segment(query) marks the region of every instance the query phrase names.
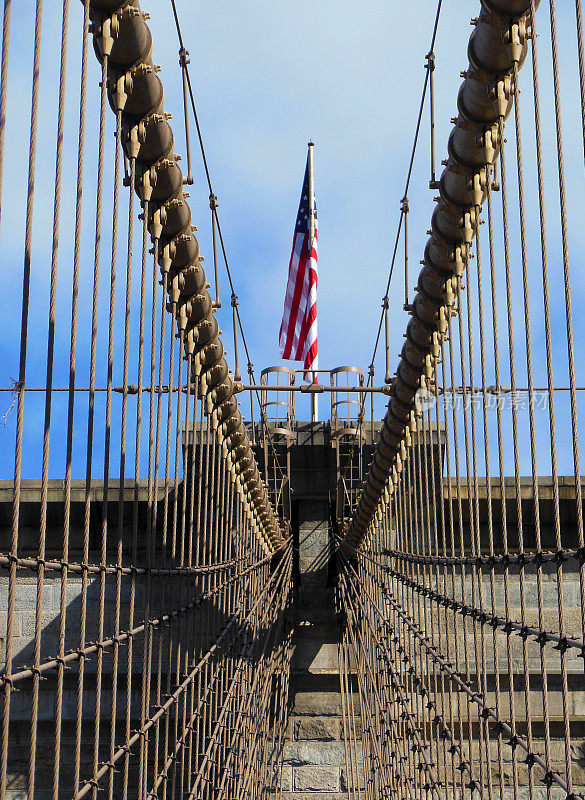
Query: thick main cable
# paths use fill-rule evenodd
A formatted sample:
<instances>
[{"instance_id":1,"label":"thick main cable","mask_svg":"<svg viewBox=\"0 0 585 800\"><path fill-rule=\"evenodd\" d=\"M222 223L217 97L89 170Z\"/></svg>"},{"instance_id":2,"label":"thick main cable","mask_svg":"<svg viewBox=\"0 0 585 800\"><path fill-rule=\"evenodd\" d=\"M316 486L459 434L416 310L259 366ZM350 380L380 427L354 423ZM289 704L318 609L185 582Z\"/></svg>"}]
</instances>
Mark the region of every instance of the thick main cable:
<instances>
[{"instance_id":1,"label":"thick main cable","mask_svg":"<svg viewBox=\"0 0 585 800\"><path fill-rule=\"evenodd\" d=\"M134 187L143 202L148 226L168 293L168 308L176 307L177 328L184 341L184 355L191 362L193 375L199 378L201 395L209 411L218 440L227 454L231 473L241 494L257 534L268 551L277 549L282 540L280 528L258 469L236 396L237 386L227 364L212 301L191 222L191 211L183 190L184 179L174 152L174 136L164 109L164 91L152 59L152 35L137 0L127 3L104 4L96 1L89 3L96 55L107 65L107 87L110 106L121 116L123 149L129 160L135 160L136 177Z\"/></svg>"},{"instance_id":2,"label":"thick main cable","mask_svg":"<svg viewBox=\"0 0 585 800\"><path fill-rule=\"evenodd\" d=\"M487 196L491 171L500 151L503 122L511 112L514 101L514 76L525 61L531 18L531 0L490 0L482 8L469 42L469 66L458 94L458 115L449 139L447 164L440 181L440 192L431 223L431 236L428 241L403 346L379 440L361 496L347 533L348 543L359 548L393 492L408 456L412 433L417 427L416 397L418 390L432 384L442 344L446 338L451 316L456 313L456 301L468 261L469 249L475 236L477 216Z\"/></svg>"}]
</instances>

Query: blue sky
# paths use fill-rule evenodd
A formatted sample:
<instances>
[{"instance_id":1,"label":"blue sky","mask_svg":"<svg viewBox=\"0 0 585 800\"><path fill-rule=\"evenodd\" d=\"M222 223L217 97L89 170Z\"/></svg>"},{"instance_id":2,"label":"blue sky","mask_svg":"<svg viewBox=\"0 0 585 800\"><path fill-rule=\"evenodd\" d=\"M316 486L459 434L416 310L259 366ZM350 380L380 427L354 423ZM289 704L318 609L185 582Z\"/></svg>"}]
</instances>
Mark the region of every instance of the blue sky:
<instances>
[{"instance_id":1,"label":"blue sky","mask_svg":"<svg viewBox=\"0 0 585 800\"><path fill-rule=\"evenodd\" d=\"M319 360L323 369L349 363L368 369L392 250L436 8L435 0L421 0L415 5L375 2L350 3L321 0L291 4L256 2L195 3L178 0L197 106L245 328L256 370L278 362L277 343L293 228L309 138L315 141L316 188L319 216ZM34 7L30 2L14 13L0 247L0 262L5 300L0 341L0 385L17 376ZM44 385L53 191L60 20L59 3L45 1L29 338L28 385ZM582 336L583 249L582 198L585 189L573 8L563 3L559 13L570 225L577 340ZM55 386L67 385L71 272L82 5L74 2L71 9L64 180L60 245ZM479 3L445 0L436 43L436 161L444 158L470 31L469 18L479 12ZM546 167L550 227L549 240L558 383L566 386L566 366L555 162L546 3L539 11L544 138L549 156ZM92 266L99 66L90 50L78 385L86 387ZM177 148L185 166L178 47L169 2L143 3L151 18L155 62L161 64L167 110L172 112ZM428 116L426 112L409 196L411 290L418 274L436 191L429 190ZM542 318L531 108L529 65L525 66L523 98L528 211L531 222L529 256L535 266L532 280L535 346L542 347ZM208 271L212 262L208 193L195 141L193 151L195 183L190 189L193 215ZM98 384L105 385L107 303L111 214L111 175L105 187ZM28 395L24 477L39 475L43 397ZM404 329L402 261L399 257L391 289L391 365L396 365ZM64 395L55 399L51 475L61 475L66 402ZM523 341L519 249L515 238L512 247L517 349ZM0 429L1 475L11 475L15 412ZM77 473L83 475L86 401L79 397L75 436L80 445ZM220 318L228 350L232 351L227 280L220 280L223 305ZM121 348L123 283L119 284L116 349ZM136 312L139 247L136 238L133 289ZM113 116L108 116L107 159L111 165ZM537 359L535 383L544 385L544 358ZM0 416L9 407L10 395L1 393ZM507 341L502 304L500 334L503 348ZM376 382L383 380L383 356L379 353ZM115 362L114 384L121 384L121 361ZM510 155L510 196L515 190L513 163ZM120 270L125 262L123 234L119 252ZM525 369L519 364L518 384L525 385ZM103 417L103 398L98 398L96 414ZM321 399L322 416L328 416L326 399ZM512 119L507 134L513 148ZM309 413L300 403L297 417Z\"/></svg>"}]
</instances>

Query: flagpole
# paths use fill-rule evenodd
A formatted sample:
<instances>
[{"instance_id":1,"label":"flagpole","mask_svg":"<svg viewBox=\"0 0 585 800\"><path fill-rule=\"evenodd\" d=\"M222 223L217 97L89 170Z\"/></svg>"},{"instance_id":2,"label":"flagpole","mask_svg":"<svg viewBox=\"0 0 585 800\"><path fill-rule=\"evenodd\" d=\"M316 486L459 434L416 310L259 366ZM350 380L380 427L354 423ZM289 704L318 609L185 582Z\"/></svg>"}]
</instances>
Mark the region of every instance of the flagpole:
<instances>
[{"instance_id":1,"label":"flagpole","mask_svg":"<svg viewBox=\"0 0 585 800\"><path fill-rule=\"evenodd\" d=\"M309 140L308 147L309 177L309 254L312 250L315 233L315 207L314 184L313 161L313 153L314 143ZM316 393L311 393L311 416L312 422L318 422L318 399ZM313 373L311 382L316 383L316 373Z\"/></svg>"},{"instance_id":2,"label":"flagpole","mask_svg":"<svg viewBox=\"0 0 585 800\"><path fill-rule=\"evenodd\" d=\"M309 176L309 216L310 214L309 223L309 248L312 248L315 232L315 210L314 187L313 158L313 152L314 144L311 140L308 144Z\"/></svg>"}]
</instances>

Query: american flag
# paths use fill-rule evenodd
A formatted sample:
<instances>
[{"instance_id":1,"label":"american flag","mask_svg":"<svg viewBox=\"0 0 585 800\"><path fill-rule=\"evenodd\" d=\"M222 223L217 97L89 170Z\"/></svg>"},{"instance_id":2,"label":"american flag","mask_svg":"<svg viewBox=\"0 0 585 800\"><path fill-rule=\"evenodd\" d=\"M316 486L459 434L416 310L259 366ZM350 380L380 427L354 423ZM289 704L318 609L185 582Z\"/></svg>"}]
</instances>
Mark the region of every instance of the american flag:
<instances>
[{"instance_id":1,"label":"american flag","mask_svg":"<svg viewBox=\"0 0 585 800\"><path fill-rule=\"evenodd\" d=\"M310 371L318 369L317 324L317 227L316 210L313 196L314 220L314 235L311 243L310 238L310 185L309 176L310 164L308 155L298 213L295 226L283 315L279 338L279 353L281 358L296 361L304 361L304 380L317 383L317 376Z\"/></svg>"}]
</instances>

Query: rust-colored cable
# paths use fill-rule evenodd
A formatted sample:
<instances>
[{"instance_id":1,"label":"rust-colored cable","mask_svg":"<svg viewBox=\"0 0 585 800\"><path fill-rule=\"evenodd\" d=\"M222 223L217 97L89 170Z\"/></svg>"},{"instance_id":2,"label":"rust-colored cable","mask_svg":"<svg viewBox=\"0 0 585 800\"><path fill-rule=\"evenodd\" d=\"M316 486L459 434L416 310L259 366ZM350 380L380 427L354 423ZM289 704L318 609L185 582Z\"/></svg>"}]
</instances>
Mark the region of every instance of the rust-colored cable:
<instances>
[{"instance_id":1,"label":"rust-colored cable","mask_svg":"<svg viewBox=\"0 0 585 800\"><path fill-rule=\"evenodd\" d=\"M136 190L144 203L148 203L147 218L149 231L158 251L157 259L168 288L169 310L176 302L178 331L184 336L185 357L192 361L192 374L199 377L202 396L212 416L212 425L229 458L231 472L238 485L255 528L268 551L277 549L282 540L280 528L258 470L236 398L237 385L227 366L199 249L191 224L191 214L183 186L184 180L175 155L173 133L164 110L163 88L151 58L153 37L137 1L106 6L98 2L90 2L96 55L107 63L108 96L112 107L121 109L122 143L127 157L136 159Z\"/></svg>"},{"instance_id":2,"label":"rust-colored cable","mask_svg":"<svg viewBox=\"0 0 585 800\"><path fill-rule=\"evenodd\" d=\"M406 461L416 423L415 399L418 391L432 382L451 316L454 312L458 286L465 271L467 250L474 238L476 214L486 201L490 171L500 151L503 122L513 107L513 71L523 65L527 50L527 36L530 30L530 1L500 0L481 11L471 37L468 52L470 60L458 98L459 113L449 139L449 157L441 179L437 205L432 217L431 236L425 248L424 265L418 280L418 292L413 301L400 361L392 385L391 396L380 437L360 499L349 526L347 540L356 547L364 540L375 518L381 519L381 507L393 491Z\"/></svg>"}]
</instances>

